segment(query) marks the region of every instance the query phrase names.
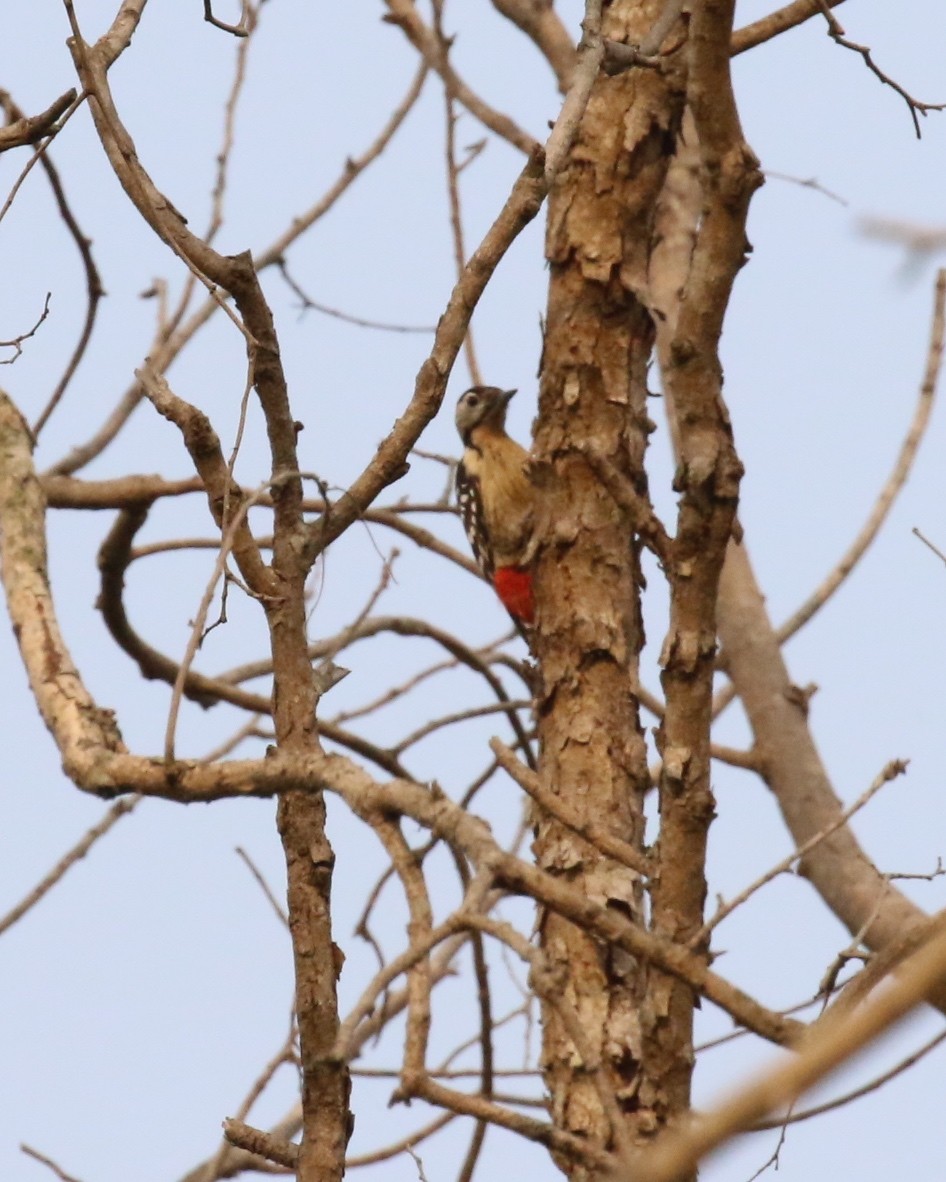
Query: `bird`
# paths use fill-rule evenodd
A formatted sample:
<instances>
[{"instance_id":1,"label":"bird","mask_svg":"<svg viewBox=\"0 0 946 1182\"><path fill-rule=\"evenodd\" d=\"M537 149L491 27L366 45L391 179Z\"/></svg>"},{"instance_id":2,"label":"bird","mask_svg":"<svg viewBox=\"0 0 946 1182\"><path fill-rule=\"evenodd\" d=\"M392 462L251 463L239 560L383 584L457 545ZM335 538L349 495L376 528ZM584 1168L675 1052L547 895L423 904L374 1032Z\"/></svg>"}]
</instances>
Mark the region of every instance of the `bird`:
<instances>
[{"instance_id":1,"label":"bird","mask_svg":"<svg viewBox=\"0 0 946 1182\"><path fill-rule=\"evenodd\" d=\"M505 420L509 402L517 391L488 386L474 386L464 392L458 400L455 419L464 450L456 471L456 491L462 522L477 564L527 642L536 617L532 569L535 550L535 488L531 478L530 453L506 433Z\"/></svg>"}]
</instances>

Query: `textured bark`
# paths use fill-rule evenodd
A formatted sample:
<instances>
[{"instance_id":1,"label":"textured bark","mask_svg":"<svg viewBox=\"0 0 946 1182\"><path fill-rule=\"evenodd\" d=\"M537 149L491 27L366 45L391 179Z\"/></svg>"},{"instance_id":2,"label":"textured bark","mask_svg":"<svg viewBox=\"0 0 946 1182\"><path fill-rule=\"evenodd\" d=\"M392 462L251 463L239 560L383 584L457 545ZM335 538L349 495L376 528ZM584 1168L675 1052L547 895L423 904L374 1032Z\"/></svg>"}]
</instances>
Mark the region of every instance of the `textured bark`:
<instances>
[{"instance_id":1,"label":"textured bark","mask_svg":"<svg viewBox=\"0 0 946 1182\"><path fill-rule=\"evenodd\" d=\"M642 642L639 547L635 538L636 508L648 504L644 462L648 432L646 375L653 337L652 319L643 301L656 200L671 156L682 107L682 89L673 72L638 71L596 81L571 157L550 195L546 249L551 275L535 454L544 523L537 566L538 648L542 673L539 716L544 789L563 798L577 815L606 823L626 841L641 849L644 835L643 802L648 786L646 751L635 691ZM626 1117L624 1134L643 1139L665 1120L667 1105L648 1087L643 1058L654 1016L647 1007L645 966L595 940L558 916L545 914L539 923L542 948ZM643 922L641 880L546 815L538 815L534 849L540 867L563 878L593 900ZM606 1115L591 1077L594 1064L583 1063L556 1012L545 1009L543 1065L555 1123L602 1147L621 1139ZM662 6L624 1L607 8L603 31L608 38L639 44ZM585 1177L583 1168L558 1161L574 1177Z\"/></svg>"},{"instance_id":2,"label":"textured bark","mask_svg":"<svg viewBox=\"0 0 946 1182\"><path fill-rule=\"evenodd\" d=\"M287 868L287 896L296 985L295 1005L300 1038L303 1133L297 1168L299 1182L330 1182L343 1176L345 1152L352 1128L349 1112L350 1079L346 1064L330 1056L339 1027L336 986L340 960L332 939L331 890L334 855L325 831L325 806L322 794L292 789L280 796L277 815ZM306 754L318 749L315 687L307 650L304 571L287 538L283 559L288 569L277 604L268 611L274 667L273 715L278 747L284 754Z\"/></svg>"},{"instance_id":3,"label":"textured bark","mask_svg":"<svg viewBox=\"0 0 946 1182\"><path fill-rule=\"evenodd\" d=\"M718 346L730 294L747 249L745 226L749 202L761 179L756 160L743 140L729 76L730 46L734 0L706 0L693 12L687 47L687 102L699 151L699 212L688 273L682 287L662 361L664 385L678 459L674 488L680 495L674 541L666 570L670 591L670 624L661 655L665 713L656 738L663 761L659 787L660 835L651 894L653 931L664 938L690 943L702 925L706 888L704 870L709 826L716 812L710 784L710 734L720 575L734 524L742 467L736 453L723 395ZM692 1021L695 997L686 984L654 972L649 1001L656 1017L648 1056L649 1082L670 1116L689 1107L692 1060ZM680 140L684 159L668 195L684 203L689 173L685 137Z\"/></svg>"},{"instance_id":4,"label":"textured bark","mask_svg":"<svg viewBox=\"0 0 946 1182\"><path fill-rule=\"evenodd\" d=\"M346 1064L330 1055L338 1033L337 979L341 960L332 939L331 892L334 854L325 831L324 796L299 789L281 795L276 816L287 865L287 895L296 984L296 1013L300 1043L303 1128L296 1175L300 1182L330 1182L343 1176L346 1146L352 1129L349 1107L350 1077ZM278 582L277 592L266 604L274 673L272 713L278 749L287 755L308 754L319 749L316 715L318 697L309 655L304 584L310 566L303 556L305 533L302 481L298 476L295 436L276 336L268 308L261 308L254 322L256 388L264 408L273 459L273 492L274 518L273 571Z\"/></svg>"}]
</instances>

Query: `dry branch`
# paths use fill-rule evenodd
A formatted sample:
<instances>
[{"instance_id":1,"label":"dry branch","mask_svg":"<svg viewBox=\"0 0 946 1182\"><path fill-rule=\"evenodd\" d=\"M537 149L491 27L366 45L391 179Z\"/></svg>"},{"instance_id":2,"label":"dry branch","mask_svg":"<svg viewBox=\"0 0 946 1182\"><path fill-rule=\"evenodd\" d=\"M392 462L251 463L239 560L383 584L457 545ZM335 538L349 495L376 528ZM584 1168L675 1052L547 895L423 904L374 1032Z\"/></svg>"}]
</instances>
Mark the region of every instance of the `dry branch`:
<instances>
[{"instance_id":1,"label":"dry branch","mask_svg":"<svg viewBox=\"0 0 946 1182\"><path fill-rule=\"evenodd\" d=\"M696 1118L683 1132L669 1134L665 1143L641 1158L638 1167L650 1182L672 1182L735 1132L749 1128L770 1113L790 1103L894 1024L939 988L946 969L946 936L942 916L921 948L909 958L888 988L854 1013L830 1011L810 1028L796 1055L759 1078L753 1080L713 1112Z\"/></svg>"},{"instance_id":2,"label":"dry branch","mask_svg":"<svg viewBox=\"0 0 946 1182\"><path fill-rule=\"evenodd\" d=\"M54 101L46 110L35 116L28 116L13 105L11 97L6 91L0 89L0 106L5 109L10 120L5 127L0 127L0 153L16 147L34 143L38 140L54 132L56 122L77 99L76 89L70 89Z\"/></svg>"},{"instance_id":3,"label":"dry branch","mask_svg":"<svg viewBox=\"0 0 946 1182\"><path fill-rule=\"evenodd\" d=\"M131 812L140 802L141 797L128 797L114 804L96 825L90 828L75 846L67 852L22 901L0 918L0 936L31 909L59 882L72 866L86 856L94 844L101 838L124 816Z\"/></svg>"},{"instance_id":4,"label":"dry branch","mask_svg":"<svg viewBox=\"0 0 946 1182\"><path fill-rule=\"evenodd\" d=\"M224 1134L228 1142L235 1147L263 1160L295 1170L299 1156L299 1146L291 1142L282 1141L262 1130L255 1128L235 1119L228 1119L223 1122Z\"/></svg>"},{"instance_id":5,"label":"dry branch","mask_svg":"<svg viewBox=\"0 0 946 1182\"><path fill-rule=\"evenodd\" d=\"M734 32L731 41L731 53L735 56L755 47L803 23L822 11L822 0L793 0L795 1ZM845 0L828 0L829 6L833 8L841 4Z\"/></svg>"},{"instance_id":6,"label":"dry branch","mask_svg":"<svg viewBox=\"0 0 946 1182\"><path fill-rule=\"evenodd\" d=\"M748 715L767 784L771 787L796 845L801 846L817 834L832 827L842 810L813 739L805 712L798 705L775 631L770 621L744 545L731 544L721 580L718 621L727 671ZM889 883L863 851L849 828L843 825L808 853L800 868L841 922L876 952L898 944L906 933L923 931L928 921L922 910ZM936 373L935 360L942 345L937 311L927 361L927 374ZM946 1013L946 983L930 1000Z\"/></svg>"},{"instance_id":7,"label":"dry branch","mask_svg":"<svg viewBox=\"0 0 946 1182\"><path fill-rule=\"evenodd\" d=\"M779 640L784 643L805 625L842 585L871 545L885 522L893 505L909 476L931 416L941 368L946 328L946 271L941 270L936 277L932 323L925 369L914 414L894 465L866 522L844 555L826 578L811 595L778 629Z\"/></svg>"},{"instance_id":8,"label":"dry branch","mask_svg":"<svg viewBox=\"0 0 946 1182\"><path fill-rule=\"evenodd\" d=\"M490 745L500 765L536 803L540 809L544 809L569 829L586 840L604 854L614 859L636 874L647 877L653 869L647 858L627 842L618 837L605 826L591 819L583 819L575 815L560 798L544 790L538 775L519 761L513 751L497 739L492 739Z\"/></svg>"},{"instance_id":9,"label":"dry branch","mask_svg":"<svg viewBox=\"0 0 946 1182\"><path fill-rule=\"evenodd\" d=\"M561 93L566 93L571 86L575 65L576 52L573 39L548 0L492 0L494 8L509 20L531 39L547 61L556 76Z\"/></svg>"},{"instance_id":10,"label":"dry branch","mask_svg":"<svg viewBox=\"0 0 946 1182\"><path fill-rule=\"evenodd\" d=\"M80 255L86 282L86 313L78 340L61 378L49 398L45 407L33 425L34 436L38 436L44 424L62 398L88 346L94 328L99 303L104 294L104 289L92 255L90 239L83 233L67 198L61 178L47 151L42 151L36 155L46 175L61 218ZM11 119L21 120L25 116L8 92L0 91L0 104ZM75 102L75 90L69 92Z\"/></svg>"},{"instance_id":11,"label":"dry branch","mask_svg":"<svg viewBox=\"0 0 946 1182\"><path fill-rule=\"evenodd\" d=\"M383 19L399 27L422 57L427 66L439 73L449 93L486 127L528 156L539 150L539 144L524 131L507 115L496 110L478 95L459 77L450 64L444 47L432 29L423 21L412 0L386 0L389 12Z\"/></svg>"},{"instance_id":12,"label":"dry branch","mask_svg":"<svg viewBox=\"0 0 946 1182\"><path fill-rule=\"evenodd\" d=\"M927 103L916 99L900 84L878 67L873 58L870 48L852 41L845 36L845 31L831 12L827 0L819 0L819 7L827 23L829 36L840 46L860 55L868 69L885 85L889 86L903 98L908 107L913 123L917 139L921 138L919 115L926 116L929 112L946 110L946 103Z\"/></svg>"}]
</instances>

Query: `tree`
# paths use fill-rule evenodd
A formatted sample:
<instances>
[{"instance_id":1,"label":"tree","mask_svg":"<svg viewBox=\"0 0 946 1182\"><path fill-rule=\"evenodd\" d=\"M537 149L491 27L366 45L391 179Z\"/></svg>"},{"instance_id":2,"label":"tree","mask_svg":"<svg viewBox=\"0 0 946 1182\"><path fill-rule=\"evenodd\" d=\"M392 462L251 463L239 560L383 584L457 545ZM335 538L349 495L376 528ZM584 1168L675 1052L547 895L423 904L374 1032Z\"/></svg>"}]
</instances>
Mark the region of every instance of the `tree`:
<instances>
[{"instance_id":1,"label":"tree","mask_svg":"<svg viewBox=\"0 0 946 1182\"><path fill-rule=\"evenodd\" d=\"M759 519L743 489L773 452L747 454L723 379L719 345L748 252L747 216L762 177L730 79L740 55L771 53L810 17L828 30L853 79L916 124L932 111L845 34L828 6L802 0L734 30L734 3L613 2L560 13L540 0L496 0L473 15L387 0L388 30L336 15L364 57L358 84L319 76L338 55L336 39L279 6L245 4L240 20L161 14L129 0L96 30L85 12L35 16L51 64L57 31L68 39L71 90L29 93L7 92L1 147L24 169L0 231L30 258L2 314L11 365L1 406L3 582L33 701L73 788L111 808L72 854L2 924L11 928L115 822L135 811L139 834L184 834L201 802L211 824L279 835L288 909L275 898L272 848L244 855L289 928L294 1018L272 1057L259 1032L283 1021L277 998L245 999L235 1025L223 1019L234 980L280 973L277 949L247 965L254 934L221 899L237 959L216 948L202 1026L238 1045L233 1068L269 1059L238 1109L243 1079L205 1101L189 1143L174 1110L144 1171L207 1179L274 1163L307 1179L338 1177L381 1141L467 1179L494 1144L532 1143L570 1177L690 1178L704 1153L764 1119L791 1120L803 1091L910 1008L944 1005L941 926L870 859L848 825L851 812L906 769L889 751L845 809L814 739L810 691L793 685L782 648L828 602L869 546L908 472L930 414L942 348L946 279L938 277L914 420L870 524L815 593L780 627L770 619L750 558L758 527L787 528L771 505ZM449 493L450 461L433 421L460 364L481 383L470 320L506 317L504 291L529 290L542 330L490 350L517 367L541 354L532 471L538 506L535 568L538 614L531 655L509 634L483 644L472 611L497 626L497 610L461 544ZM756 976L770 952L749 940L737 973L718 958L717 927L778 873L797 866L818 894L812 927L833 915L851 934L847 950L781 956L788 995ZM797 1053L690 1124L695 1017L710 1031L735 1029ZM768 789L793 840L787 857L767 840L759 863L742 831L727 903L705 914L713 819L740 816L729 789L742 772ZM434 109L445 145L450 240L438 241L426 200L394 213L372 171L426 191ZM356 95L385 119L313 200L307 172L336 136L344 153L365 120ZM374 62L397 46L417 59L402 98L373 93ZM555 110L547 87L533 108L525 79L539 66L564 97L544 144L525 129ZM433 295L422 262L448 250L457 264L447 292ZM227 94L209 210L206 144L219 113L207 94ZM541 1016L541 1051L524 1055L519 1092L506 1089L505 1072ZM483 97L507 53L518 62L503 110ZM378 324L374 295L388 291L404 322ZM798 492L792 518L807 546L818 542ZM290 57L291 40L319 33L310 64ZM74 600L97 565L96 616ZM173 1075L204 1070L172 1039ZM210 1130L227 1114L226 1143L203 1162ZM297 168L309 195L305 213L288 202ZM189 967L164 956L160 975L187 982ZM394 1098L403 1108L381 1129L377 1098ZM69 1144L31 1148L72 1168ZM80 307L66 251L78 256L86 300ZM329 276L355 312L325 305ZM148 917L138 911L129 938L150 940ZM187 861L168 853L163 872L188 875ZM799 431L793 467L815 441ZM84 1013L103 1013L95 995L79 999ZM723 713L738 697L746 726ZM185 118L164 115L182 93ZM475 119L487 139L464 143ZM220 88L236 38L236 68Z\"/></svg>"}]
</instances>

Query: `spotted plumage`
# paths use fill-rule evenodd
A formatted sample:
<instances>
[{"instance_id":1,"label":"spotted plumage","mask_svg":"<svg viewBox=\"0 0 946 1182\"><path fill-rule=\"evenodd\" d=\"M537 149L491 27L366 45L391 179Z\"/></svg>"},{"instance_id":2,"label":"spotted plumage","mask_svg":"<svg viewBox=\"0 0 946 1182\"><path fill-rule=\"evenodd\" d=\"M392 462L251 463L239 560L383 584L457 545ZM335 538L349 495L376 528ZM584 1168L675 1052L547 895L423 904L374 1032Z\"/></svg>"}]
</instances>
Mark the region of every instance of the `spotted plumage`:
<instances>
[{"instance_id":1,"label":"spotted plumage","mask_svg":"<svg viewBox=\"0 0 946 1182\"><path fill-rule=\"evenodd\" d=\"M517 623L531 625L534 617L531 570L534 523L534 490L530 477L530 454L505 432L505 419L508 403L516 391L483 386L468 389L457 404L456 423L465 451L456 471L456 490L463 524L476 561Z\"/></svg>"}]
</instances>

